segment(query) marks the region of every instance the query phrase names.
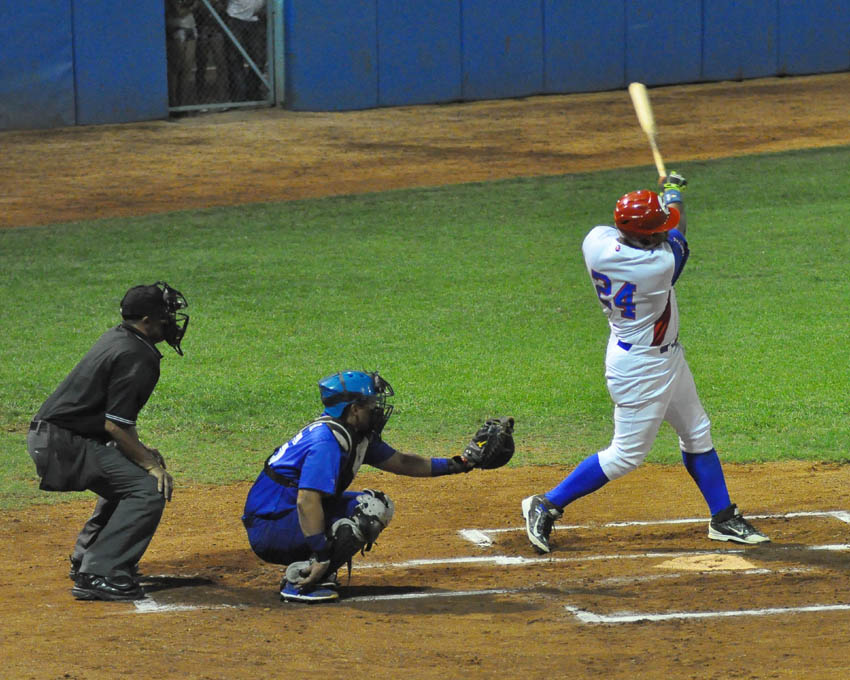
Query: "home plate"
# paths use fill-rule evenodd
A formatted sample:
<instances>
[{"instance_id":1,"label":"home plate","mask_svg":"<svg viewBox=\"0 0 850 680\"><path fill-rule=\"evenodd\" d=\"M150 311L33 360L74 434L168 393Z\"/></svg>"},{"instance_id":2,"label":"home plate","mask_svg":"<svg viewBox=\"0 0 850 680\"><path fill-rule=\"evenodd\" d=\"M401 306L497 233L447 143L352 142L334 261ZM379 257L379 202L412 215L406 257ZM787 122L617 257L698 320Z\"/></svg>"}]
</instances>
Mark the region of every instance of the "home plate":
<instances>
[{"instance_id":1,"label":"home plate","mask_svg":"<svg viewBox=\"0 0 850 680\"><path fill-rule=\"evenodd\" d=\"M700 555L686 556L671 559L655 566L657 568L684 571L714 571L749 570L757 568L753 563L737 555L721 554L704 554Z\"/></svg>"}]
</instances>

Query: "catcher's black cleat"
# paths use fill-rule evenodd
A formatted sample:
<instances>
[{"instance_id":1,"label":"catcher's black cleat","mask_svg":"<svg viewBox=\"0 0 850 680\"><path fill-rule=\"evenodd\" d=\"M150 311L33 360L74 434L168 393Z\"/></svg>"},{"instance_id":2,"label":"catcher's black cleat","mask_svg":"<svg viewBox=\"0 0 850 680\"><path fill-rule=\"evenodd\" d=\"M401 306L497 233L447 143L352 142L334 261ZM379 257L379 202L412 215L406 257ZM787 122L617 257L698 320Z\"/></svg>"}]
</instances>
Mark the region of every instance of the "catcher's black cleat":
<instances>
[{"instance_id":1,"label":"catcher's black cleat","mask_svg":"<svg viewBox=\"0 0 850 680\"><path fill-rule=\"evenodd\" d=\"M127 601L144 599L145 593L135 580L127 576L107 577L91 574L79 573L71 592L76 599L82 600Z\"/></svg>"},{"instance_id":2,"label":"catcher's black cleat","mask_svg":"<svg viewBox=\"0 0 850 680\"><path fill-rule=\"evenodd\" d=\"M336 589L341 587L341 584L338 578L338 572L334 570L334 572L326 574L321 578L317 585L321 588Z\"/></svg>"},{"instance_id":3,"label":"catcher's black cleat","mask_svg":"<svg viewBox=\"0 0 850 680\"><path fill-rule=\"evenodd\" d=\"M316 586L300 587L291 582L284 580L280 593L280 598L282 602L295 602L307 604L311 604L336 601L340 595L333 589L320 586Z\"/></svg>"},{"instance_id":4,"label":"catcher's black cleat","mask_svg":"<svg viewBox=\"0 0 850 680\"><path fill-rule=\"evenodd\" d=\"M526 529L528 538L537 552L542 553L550 553L549 537L555 520L562 516L563 512L555 506L542 495L534 495L523 499L522 504L522 512L526 522Z\"/></svg>"},{"instance_id":5,"label":"catcher's black cleat","mask_svg":"<svg viewBox=\"0 0 850 680\"><path fill-rule=\"evenodd\" d=\"M713 515L709 524L708 535L710 539L722 541L731 541L746 544L757 544L771 541L768 537L750 524L740 513L734 503L727 508Z\"/></svg>"}]
</instances>

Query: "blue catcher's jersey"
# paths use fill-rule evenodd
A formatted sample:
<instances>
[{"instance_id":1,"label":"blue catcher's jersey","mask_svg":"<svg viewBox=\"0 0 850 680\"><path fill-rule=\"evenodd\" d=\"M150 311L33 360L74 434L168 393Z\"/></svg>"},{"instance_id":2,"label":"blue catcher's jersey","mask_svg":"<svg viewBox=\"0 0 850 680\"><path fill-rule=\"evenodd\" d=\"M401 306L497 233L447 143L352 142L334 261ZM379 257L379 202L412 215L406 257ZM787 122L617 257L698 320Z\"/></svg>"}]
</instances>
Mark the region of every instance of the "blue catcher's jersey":
<instances>
[{"instance_id":1,"label":"blue catcher's jersey","mask_svg":"<svg viewBox=\"0 0 850 680\"><path fill-rule=\"evenodd\" d=\"M348 462L353 463L351 478L355 475L360 464L378 465L392 456L397 451L377 437L371 441L365 440L353 451L346 453L329 426L322 422L312 422L285 444L277 448L267 462L272 471L278 475L292 481L292 486L283 485L269 477L265 471L261 472L251 489L246 500L244 515L268 518L280 517L295 509L298 488L312 489L326 495L334 495L346 490L339 487L341 475ZM349 461L349 456L355 456L355 461Z\"/></svg>"}]
</instances>

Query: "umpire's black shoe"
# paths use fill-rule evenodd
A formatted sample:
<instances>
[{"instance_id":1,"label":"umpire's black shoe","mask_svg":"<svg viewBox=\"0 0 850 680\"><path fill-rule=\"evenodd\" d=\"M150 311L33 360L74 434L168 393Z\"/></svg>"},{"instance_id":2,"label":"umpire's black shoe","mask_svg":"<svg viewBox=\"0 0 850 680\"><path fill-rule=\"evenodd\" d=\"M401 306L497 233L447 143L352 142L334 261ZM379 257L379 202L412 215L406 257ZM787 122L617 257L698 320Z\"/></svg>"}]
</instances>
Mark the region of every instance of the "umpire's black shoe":
<instances>
[{"instance_id":1,"label":"umpire's black shoe","mask_svg":"<svg viewBox=\"0 0 850 680\"><path fill-rule=\"evenodd\" d=\"M78 573L75 584L71 592L76 599L83 600L126 601L143 599L145 595L144 591L135 580L128 576L106 577L92 574Z\"/></svg>"},{"instance_id":2,"label":"umpire's black shoe","mask_svg":"<svg viewBox=\"0 0 850 680\"><path fill-rule=\"evenodd\" d=\"M542 553L550 553L549 537L555 520L562 516L563 512L554 505L543 495L534 495L523 499L522 504L522 513L526 521L526 529L528 538L537 552Z\"/></svg>"},{"instance_id":3,"label":"umpire's black shoe","mask_svg":"<svg viewBox=\"0 0 850 680\"><path fill-rule=\"evenodd\" d=\"M68 576L72 581L76 581L82 561L81 558L76 558L70 554L69 559L71 565L70 567ZM130 567L130 575L137 581L141 580L142 578L138 568L138 563Z\"/></svg>"},{"instance_id":4,"label":"umpire's black shoe","mask_svg":"<svg viewBox=\"0 0 850 680\"><path fill-rule=\"evenodd\" d=\"M72 555L70 555L69 558L71 566L70 567L68 576L72 581L76 581L81 563L82 559L77 559Z\"/></svg>"}]
</instances>

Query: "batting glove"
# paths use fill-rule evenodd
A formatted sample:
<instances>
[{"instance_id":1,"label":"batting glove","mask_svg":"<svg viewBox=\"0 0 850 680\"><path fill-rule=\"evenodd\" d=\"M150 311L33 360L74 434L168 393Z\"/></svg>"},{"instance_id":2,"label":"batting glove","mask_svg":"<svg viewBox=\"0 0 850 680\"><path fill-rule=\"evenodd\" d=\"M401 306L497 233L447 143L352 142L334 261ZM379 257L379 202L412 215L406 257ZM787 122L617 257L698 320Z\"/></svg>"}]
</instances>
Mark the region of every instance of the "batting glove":
<instances>
[{"instance_id":1,"label":"batting glove","mask_svg":"<svg viewBox=\"0 0 850 680\"><path fill-rule=\"evenodd\" d=\"M675 171L671 171L666 177L661 180L663 192L661 197L662 203L666 206L675 203L682 203L682 193L685 189L688 182L681 174Z\"/></svg>"},{"instance_id":2,"label":"batting glove","mask_svg":"<svg viewBox=\"0 0 850 680\"><path fill-rule=\"evenodd\" d=\"M671 171L662 181L662 188L665 190L673 190L684 191L688 183L686 178L676 171Z\"/></svg>"}]
</instances>

